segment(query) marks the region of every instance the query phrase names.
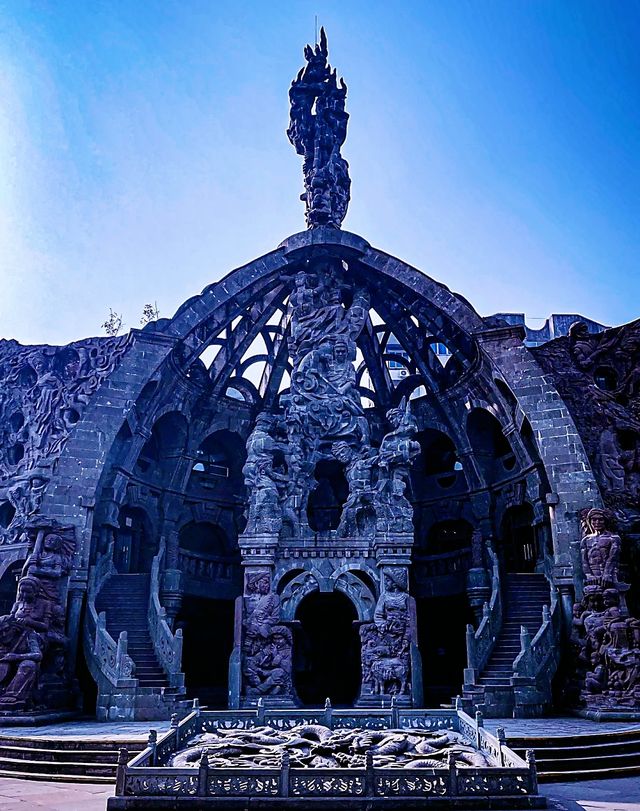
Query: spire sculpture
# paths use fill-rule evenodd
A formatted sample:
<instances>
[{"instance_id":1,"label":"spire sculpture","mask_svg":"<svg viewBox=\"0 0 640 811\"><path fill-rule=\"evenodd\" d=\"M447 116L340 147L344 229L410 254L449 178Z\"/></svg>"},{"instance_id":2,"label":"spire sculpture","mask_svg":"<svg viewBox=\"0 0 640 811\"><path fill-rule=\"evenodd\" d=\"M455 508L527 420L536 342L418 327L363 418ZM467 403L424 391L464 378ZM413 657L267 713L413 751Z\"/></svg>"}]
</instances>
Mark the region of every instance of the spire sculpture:
<instances>
[{"instance_id":1,"label":"spire sculpture","mask_svg":"<svg viewBox=\"0 0 640 811\"><path fill-rule=\"evenodd\" d=\"M300 70L289 91L290 105L290 123L287 134L297 153L304 157L303 168L305 191L301 198L305 201L307 227L311 229L320 226L340 227L346 213L350 197L350 182L348 164L340 154L340 149L346 138L348 115L344 110L347 88L342 78L338 81L336 71L328 64L328 50L325 30L320 28L320 43L313 48L307 44L304 53L307 64Z\"/></svg>"}]
</instances>

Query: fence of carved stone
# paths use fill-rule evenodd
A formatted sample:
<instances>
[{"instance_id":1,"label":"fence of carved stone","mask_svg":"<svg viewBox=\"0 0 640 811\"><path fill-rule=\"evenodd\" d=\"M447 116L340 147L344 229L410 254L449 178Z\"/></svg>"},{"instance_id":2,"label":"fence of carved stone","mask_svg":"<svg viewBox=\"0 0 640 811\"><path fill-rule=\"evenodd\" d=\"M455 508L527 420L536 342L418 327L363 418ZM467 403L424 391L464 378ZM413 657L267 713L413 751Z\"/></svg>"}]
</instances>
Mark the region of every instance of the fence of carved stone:
<instances>
[{"instance_id":1,"label":"fence of carved stone","mask_svg":"<svg viewBox=\"0 0 640 811\"><path fill-rule=\"evenodd\" d=\"M159 738L152 732L148 748L126 763L126 752L121 752L115 796L124 797L289 797L402 797L408 799L422 797L471 797L489 794L494 797L534 797L538 794L535 761L531 752L526 762L507 747L501 730L496 737L484 729L481 713L472 718L461 710L408 710L394 706L385 710L333 710L328 703L324 710L270 710L260 706L255 710L221 711L201 711L196 703L194 710L179 723L174 720L170 730ZM376 768L369 752L364 768L292 769L286 755L278 769L209 768L206 756L197 768L170 768L162 765L195 735L218 729L245 729L264 725L281 730L304 724L322 724L334 728L453 730L458 732L492 760L495 766L480 768L459 768L452 757L443 768Z\"/></svg>"}]
</instances>

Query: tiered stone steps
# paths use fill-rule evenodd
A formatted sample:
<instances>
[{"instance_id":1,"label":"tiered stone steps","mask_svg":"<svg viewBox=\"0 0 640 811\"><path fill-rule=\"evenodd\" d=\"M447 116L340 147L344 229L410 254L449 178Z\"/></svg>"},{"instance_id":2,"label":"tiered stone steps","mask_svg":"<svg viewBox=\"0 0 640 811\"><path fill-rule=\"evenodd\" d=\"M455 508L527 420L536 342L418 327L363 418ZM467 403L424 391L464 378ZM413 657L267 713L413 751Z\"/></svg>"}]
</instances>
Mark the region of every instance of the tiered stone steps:
<instances>
[{"instance_id":1,"label":"tiered stone steps","mask_svg":"<svg viewBox=\"0 0 640 811\"><path fill-rule=\"evenodd\" d=\"M96 601L97 612L106 612L106 627L113 639L117 640L121 631L126 631L128 635L128 652L136 667L135 676L139 681L139 687L168 688L169 684L166 674L158 662L149 633L147 617L150 585L150 574L117 574L111 576L102 588Z\"/></svg>"},{"instance_id":2,"label":"tiered stone steps","mask_svg":"<svg viewBox=\"0 0 640 811\"><path fill-rule=\"evenodd\" d=\"M486 687L509 688L513 671L512 663L520 651L520 632L521 626L527 627L532 639L539 629L542 622L542 606L550 603L550 594L548 581L543 574L506 574L503 598L503 624L495 645L487 664L479 677L479 685Z\"/></svg>"},{"instance_id":3,"label":"tiered stone steps","mask_svg":"<svg viewBox=\"0 0 640 811\"><path fill-rule=\"evenodd\" d=\"M640 727L614 732L559 736L537 737L522 737L508 736L508 745L523 757L527 748L535 750L539 782L564 782L576 780L592 780L640 775Z\"/></svg>"},{"instance_id":4,"label":"tiered stone steps","mask_svg":"<svg viewBox=\"0 0 640 811\"><path fill-rule=\"evenodd\" d=\"M99 783L111 784L115 782L118 755L120 747L126 747L132 756L143 749L146 745L143 741L116 738L111 740L105 740L101 738L78 740L66 738L52 738L25 736L0 736L0 777L7 777L62 782Z\"/></svg>"}]
</instances>

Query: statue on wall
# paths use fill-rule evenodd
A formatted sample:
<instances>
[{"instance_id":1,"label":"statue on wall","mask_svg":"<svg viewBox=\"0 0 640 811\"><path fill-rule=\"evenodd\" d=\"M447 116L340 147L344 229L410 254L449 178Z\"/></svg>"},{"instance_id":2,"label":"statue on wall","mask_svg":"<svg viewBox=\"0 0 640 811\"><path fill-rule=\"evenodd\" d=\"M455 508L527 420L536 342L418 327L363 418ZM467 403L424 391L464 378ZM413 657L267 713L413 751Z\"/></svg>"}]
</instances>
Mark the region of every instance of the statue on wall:
<instances>
[{"instance_id":1,"label":"statue on wall","mask_svg":"<svg viewBox=\"0 0 640 811\"><path fill-rule=\"evenodd\" d=\"M277 534L282 526L282 512L279 502L279 486L285 481L284 477L276 472L274 465L274 456L279 446L271 435L275 419L273 415L263 412L258 415L254 429L247 441L247 458L242 471L249 496L248 515L246 532L252 534Z\"/></svg>"},{"instance_id":2,"label":"statue on wall","mask_svg":"<svg viewBox=\"0 0 640 811\"><path fill-rule=\"evenodd\" d=\"M624 595L629 586L619 580L620 536L612 530L613 515L607 510L593 508L582 512L583 537L580 546L584 585L582 600L574 605L572 631L572 641L576 658L579 699L588 709L615 710L640 707L640 620L630 616Z\"/></svg>"},{"instance_id":3,"label":"statue on wall","mask_svg":"<svg viewBox=\"0 0 640 811\"><path fill-rule=\"evenodd\" d=\"M291 678L292 664L291 659L292 637L290 629L280 623L280 597L271 590L271 573L262 571L247 575L244 603L244 619L242 657L242 672L244 684L244 691L247 696L277 696L290 694L291 689Z\"/></svg>"},{"instance_id":4,"label":"statue on wall","mask_svg":"<svg viewBox=\"0 0 640 811\"><path fill-rule=\"evenodd\" d=\"M417 423L410 411L409 405L404 399L398 407L392 409L386 414L392 430L383 437L379 452L379 475L377 491L378 517L378 530L390 532L413 532L413 509L405 494L411 464L420 451L420 444L414 440L417 429Z\"/></svg>"},{"instance_id":5,"label":"statue on wall","mask_svg":"<svg viewBox=\"0 0 640 811\"><path fill-rule=\"evenodd\" d=\"M323 27L320 32L320 43L313 48L307 44L304 53L307 64L302 68L292 83L289 93L290 103L290 122L287 135L296 152L304 158L303 169L305 192L300 198L305 201L307 228L327 225L339 228L346 213L350 197L350 181L347 162L341 156L340 149L346 138L348 115L345 110L347 87L342 78L338 84L336 72L328 63L328 50L326 34Z\"/></svg>"},{"instance_id":6,"label":"statue on wall","mask_svg":"<svg viewBox=\"0 0 640 811\"><path fill-rule=\"evenodd\" d=\"M10 613L0 618L0 711L48 708L59 694L69 692L64 676L65 632L65 587L75 548L74 528L55 525L45 527L34 525L27 530L31 538L35 537L34 548L25 563L18 583L16 599ZM39 689L40 682L47 683L47 689Z\"/></svg>"},{"instance_id":7,"label":"statue on wall","mask_svg":"<svg viewBox=\"0 0 640 811\"><path fill-rule=\"evenodd\" d=\"M406 569L398 567L386 567L384 571L384 581L385 587L377 603L373 623L364 623L360 629L362 647L361 651L363 676L362 685L362 695L403 695L408 691L410 682L410 653L412 634L409 605L408 578Z\"/></svg>"}]
</instances>

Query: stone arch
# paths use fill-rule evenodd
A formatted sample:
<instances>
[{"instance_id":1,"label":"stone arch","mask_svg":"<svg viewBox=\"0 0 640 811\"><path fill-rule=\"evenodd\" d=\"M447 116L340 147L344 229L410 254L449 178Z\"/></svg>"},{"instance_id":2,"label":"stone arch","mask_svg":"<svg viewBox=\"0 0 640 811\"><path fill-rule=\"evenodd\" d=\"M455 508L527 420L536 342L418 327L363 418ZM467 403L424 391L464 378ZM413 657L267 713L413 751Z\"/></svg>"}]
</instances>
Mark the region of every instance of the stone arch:
<instances>
[{"instance_id":1,"label":"stone arch","mask_svg":"<svg viewBox=\"0 0 640 811\"><path fill-rule=\"evenodd\" d=\"M474 408L468 415L465 428L477 464L486 483L490 485L503 478L514 469L516 461L511 444L503 432L500 422L492 412L484 408Z\"/></svg>"},{"instance_id":2,"label":"stone arch","mask_svg":"<svg viewBox=\"0 0 640 811\"><path fill-rule=\"evenodd\" d=\"M200 384L189 377L188 369L218 333L233 321L240 308L245 312L281 286L283 279L300 260L321 251L352 263L355 273L366 275L379 290L388 289L405 332L404 339L414 349L419 336L404 313L414 312L420 324L427 324L442 341L459 352L464 369L451 390L452 395L483 375L500 376L512 390L536 437L543 435L549 420L547 411L552 407L560 414L553 417L554 427L566 428L575 448L575 470L570 471L555 460L551 443L541 443L541 458L561 506L554 513L555 554L568 561L569 542L577 530L577 510L585 502L600 503L599 494L586 456L571 417L528 349L522 343L522 335L512 328L488 329L480 317L464 299L414 268L374 248L353 233L322 228L288 237L276 250L236 270L183 304L172 319L161 324L160 330L135 332L127 353L106 384L99 388L83 416L88 425L100 415L101 437L72 435L58 463L56 492L49 488L42 506L49 516L74 519L86 543L92 529L82 506L74 507L72 517L63 494L66 486L74 483L78 459L91 455L100 461L95 470L86 471L85 487L95 489L125 412L151 379L159 379L169 367L174 375L175 400L184 401L185 391L196 392ZM450 385L444 377L436 377L426 358L419 371L440 391ZM163 383L152 396L152 405L171 398ZM452 416L451 407L440 404L440 409ZM580 470L580 482L573 474Z\"/></svg>"}]
</instances>

